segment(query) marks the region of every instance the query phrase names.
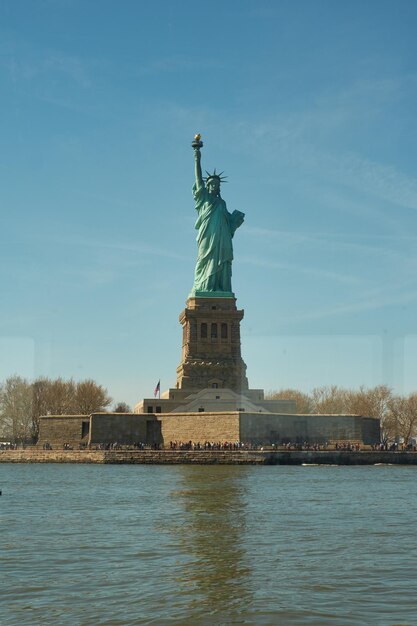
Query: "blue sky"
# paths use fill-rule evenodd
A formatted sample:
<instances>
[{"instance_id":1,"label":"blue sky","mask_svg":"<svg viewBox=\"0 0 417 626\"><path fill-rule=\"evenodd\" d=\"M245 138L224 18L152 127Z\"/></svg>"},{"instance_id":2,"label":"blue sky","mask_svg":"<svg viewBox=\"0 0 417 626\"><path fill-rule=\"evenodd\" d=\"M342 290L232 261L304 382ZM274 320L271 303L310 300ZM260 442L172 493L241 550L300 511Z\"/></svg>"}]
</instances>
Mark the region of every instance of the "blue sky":
<instances>
[{"instance_id":1,"label":"blue sky","mask_svg":"<svg viewBox=\"0 0 417 626\"><path fill-rule=\"evenodd\" d=\"M385 383L404 393L417 389L417 131L417 4L414 0L320 1L233 0L219 2L104 0L4 0L0 5L0 118L3 158L0 165L0 259L1 293L0 324L0 380L9 375L91 378L106 386L114 399L133 404L144 396L150 396L159 377L163 389L175 385L175 370L181 358L181 330L178 319L192 285L196 251L192 195L193 157L190 141L197 131L203 134L203 168L225 170L229 183L221 190L230 210L242 210L247 219L234 238L233 288L245 316L242 325L242 349L251 386L269 389L292 387L307 391L318 385L367 386Z\"/></svg>"}]
</instances>

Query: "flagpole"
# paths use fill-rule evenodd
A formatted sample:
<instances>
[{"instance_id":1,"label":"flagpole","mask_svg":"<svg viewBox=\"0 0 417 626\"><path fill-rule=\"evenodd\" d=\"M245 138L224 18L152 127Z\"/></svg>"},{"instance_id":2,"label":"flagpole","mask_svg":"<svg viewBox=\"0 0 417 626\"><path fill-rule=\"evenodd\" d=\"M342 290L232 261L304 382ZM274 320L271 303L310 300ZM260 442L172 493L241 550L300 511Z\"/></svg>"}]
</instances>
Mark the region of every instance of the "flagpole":
<instances>
[{"instance_id":1,"label":"flagpole","mask_svg":"<svg viewBox=\"0 0 417 626\"><path fill-rule=\"evenodd\" d=\"M161 388L160 381L159 379L159 394L158 399L160 399L161 395L160 397L161 392Z\"/></svg>"}]
</instances>

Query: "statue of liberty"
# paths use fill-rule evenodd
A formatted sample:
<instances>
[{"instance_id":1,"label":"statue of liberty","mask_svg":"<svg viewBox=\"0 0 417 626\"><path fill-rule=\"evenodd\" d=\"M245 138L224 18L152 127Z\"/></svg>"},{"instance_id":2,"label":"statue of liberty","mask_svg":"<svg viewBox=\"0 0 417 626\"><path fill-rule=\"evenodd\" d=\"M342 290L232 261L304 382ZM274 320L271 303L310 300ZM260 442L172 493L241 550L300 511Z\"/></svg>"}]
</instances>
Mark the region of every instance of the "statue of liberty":
<instances>
[{"instance_id":1,"label":"statue of liberty","mask_svg":"<svg viewBox=\"0 0 417 626\"><path fill-rule=\"evenodd\" d=\"M237 211L230 213L227 209L225 201L220 196L220 186L224 179L221 174L217 174L215 169L212 174L207 172L207 176L203 179L201 167L201 148L203 144L200 140L200 135L196 135L192 144L195 156L195 182L193 188L196 210L198 215L195 227L198 231L197 239L198 253L195 271L194 283L190 296L211 297L233 297L231 283L233 252L232 239L236 230L244 222L244 213Z\"/></svg>"}]
</instances>

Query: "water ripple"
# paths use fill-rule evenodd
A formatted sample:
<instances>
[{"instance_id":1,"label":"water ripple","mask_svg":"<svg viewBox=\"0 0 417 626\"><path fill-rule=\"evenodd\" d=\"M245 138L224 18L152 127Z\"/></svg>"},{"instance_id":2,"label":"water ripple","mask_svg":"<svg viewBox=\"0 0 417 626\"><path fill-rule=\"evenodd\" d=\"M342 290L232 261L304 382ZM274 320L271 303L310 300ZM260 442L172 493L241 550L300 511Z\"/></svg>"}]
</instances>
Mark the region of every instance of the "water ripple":
<instances>
[{"instance_id":1,"label":"water ripple","mask_svg":"<svg viewBox=\"0 0 417 626\"><path fill-rule=\"evenodd\" d=\"M414 548L416 509L414 468L384 467L214 467L162 466L2 465L0 509L2 593L1 623L7 626L61 626L196 625L231 624L301 626L407 626L417 623L414 616L415 579Z\"/></svg>"}]
</instances>

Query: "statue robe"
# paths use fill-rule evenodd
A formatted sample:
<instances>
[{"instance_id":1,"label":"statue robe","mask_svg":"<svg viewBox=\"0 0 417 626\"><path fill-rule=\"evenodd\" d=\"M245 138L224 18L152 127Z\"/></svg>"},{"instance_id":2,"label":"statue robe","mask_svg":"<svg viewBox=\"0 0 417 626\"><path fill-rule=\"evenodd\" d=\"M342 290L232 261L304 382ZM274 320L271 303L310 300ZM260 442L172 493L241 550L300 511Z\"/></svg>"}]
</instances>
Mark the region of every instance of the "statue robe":
<instances>
[{"instance_id":1,"label":"statue robe","mask_svg":"<svg viewBox=\"0 0 417 626\"><path fill-rule=\"evenodd\" d=\"M235 231L243 222L244 218L244 213L235 210L232 214L228 212L225 201L220 197L209 193L205 187L198 189L194 183L193 192L198 216L195 227L198 231L197 239L198 251L194 283L192 292L222 292L232 296L231 281L233 253L232 239Z\"/></svg>"}]
</instances>

